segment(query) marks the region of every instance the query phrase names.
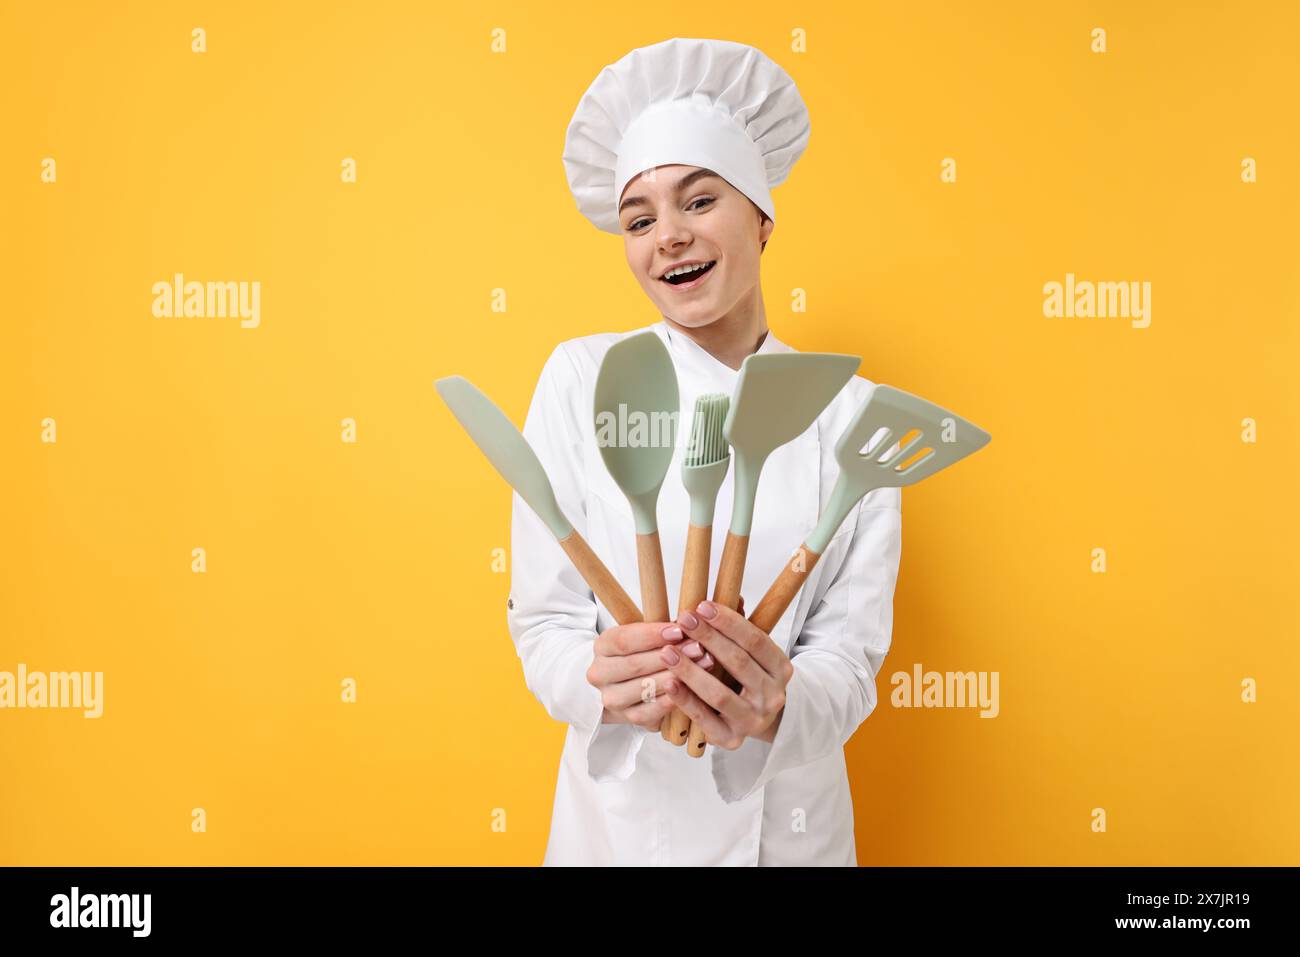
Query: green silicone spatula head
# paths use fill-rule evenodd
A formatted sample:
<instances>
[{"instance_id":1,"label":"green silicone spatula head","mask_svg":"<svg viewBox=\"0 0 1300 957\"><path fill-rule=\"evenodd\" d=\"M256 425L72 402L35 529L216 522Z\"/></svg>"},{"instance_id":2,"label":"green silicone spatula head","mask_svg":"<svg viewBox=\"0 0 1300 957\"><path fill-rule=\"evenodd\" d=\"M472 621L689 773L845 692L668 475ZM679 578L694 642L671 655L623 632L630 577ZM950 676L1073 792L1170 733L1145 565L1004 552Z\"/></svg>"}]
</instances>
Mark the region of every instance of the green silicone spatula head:
<instances>
[{"instance_id":1,"label":"green silicone spatula head","mask_svg":"<svg viewBox=\"0 0 1300 957\"><path fill-rule=\"evenodd\" d=\"M854 505L870 490L885 487L900 487L915 484L982 448L991 440L990 434L954 413L919 397L887 385L875 385L836 444L836 458L841 471L824 514L805 544L820 555Z\"/></svg>"},{"instance_id":2,"label":"green silicone spatula head","mask_svg":"<svg viewBox=\"0 0 1300 957\"><path fill-rule=\"evenodd\" d=\"M657 532L656 507L659 492L673 456L679 410L679 394L675 371L666 347L652 330L622 339L611 347L604 357L595 383L594 410L597 446L610 475L631 502L637 534L646 535Z\"/></svg>"},{"instance_id":3,"label":"green silicone spatula head","mask_svg":"<svg viewBox=\"0 0 1300 957\"><path fill-rule=\"evenodd\" d=\"M437 380L435 387L462 426L497 470L547 526L586 583L620 625L644 620L641 612L579 533L570 524L559 507L550 481L530 444L496 405L463 377L454 376Z\"/></svg>"},{"instance_id":4,"label":"green silicone spatula head","mask_svg":"<svg viewBox=\"0 0 1300 957\"><path fill-rule=\"evenodd\" d=\"M435 381L435 387L456 418L496 469L544 522L557 539L566 539L573 530L557 503L551 483L533 449L514 425L489 398L462 376L452 376Z\"/></svg>"},{"instance_id":5,"label":"green silicone spatula head","mask_svg":"<svg viewBox=\"0 0 1300 957\"><path fill-rule=\"evenodd\" d=\"M743 362L733 398L724 426L724 435L732 447L736 462L732 517L730 531L737 536L749 536L759 475L766 460L773 450L801 435L814 421L857 370L861 359L853 355L808 353L751 354Z\"/></svg>"}]
</instances>

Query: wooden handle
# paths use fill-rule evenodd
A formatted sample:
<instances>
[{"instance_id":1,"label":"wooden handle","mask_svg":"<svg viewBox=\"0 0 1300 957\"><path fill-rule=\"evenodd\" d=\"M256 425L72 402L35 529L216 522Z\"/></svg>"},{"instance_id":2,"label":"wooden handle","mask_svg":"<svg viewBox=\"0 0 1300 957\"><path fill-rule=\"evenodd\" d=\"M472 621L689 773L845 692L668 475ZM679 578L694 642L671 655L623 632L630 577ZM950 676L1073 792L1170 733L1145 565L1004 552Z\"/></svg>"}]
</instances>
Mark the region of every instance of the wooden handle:
<instances>
[{"instance_id":1,"label":"wooden handle","mask_svg":"<svg viewBox=\"0 0 1300 957\"><path fill-rule=\"evenodd\" d=\"M690 724L687 746L687 752L689 756L697 758L702 756L704 752L706 743L704 733L703 726L693 721ZM711 669L710 673L717 669L715 664L715 669Z\"/></svg>"},{"instance_id":2,"label":"wooden handle","mask_svg":"<svg viewBox=\"0 0 1300 957\"><path fill-rule=\"evenodd\" d=\"M679 708L675 708L670 714L665 716L667 731L664 736L669 743L675 746L680 746L687 743L690 728L692 722L688 715ZM663 732L663 725L660 730Z\"/></svg>"},{"instance_id":3,"label":"wooden handle","mask_svg":"<svg viewBox=\"0 0 1300 957\"><path fill-rule=\"evenodd\" d=\"M646 535L638 534L636 543L642 602L646 621L655 622L666 622L671 620L659 536L656 532Z\"/></svg>"},{"instance_id":4,"label":"wooden handle","mask_svg":"<svg viewBox=\"0 0 1300 957\"><path fill-rule=\"evenodd\" d=\"M748 619L764 632L770 633L800 590L821 556L803 544L792 556ZM705 744L703 729L692 723L687 745L689 754L700 757L703 753ZM736 690L738 684L719 665L710 672ZM723 583L723 574L720 568L718 584L715 588L715 602L721 603L719 596ZM724 550L724 564L727 555Z\"/></svg>"},{"instance_id":5,"label":"wooden handle","mask_svg":"<svg viewBox=\"0 0 1300 957\"><path fill-rule=\"evenodd\" d=\"M803 544L793 555L750 616L749 621L765 632L770 633L799 591L820 558L820 554L813 551Z\"/></svg>"},{"instance_id":6,"label":"wooden handle","mask_svg":"<svg viewBox=\"0 0 1300 957\"><path fill-rule=\"evenodd\" d=\"M729 530L726 539L714 588L713 602L735 610L739 606L741 585L746 562L749 537L736 535ZM692 720L687 743L687 753L692 757L702 757L706 742L703 727ZM716 662L709 672L719 679L730 684L731 678L720 663Z\"/></svg>"},{"instance_id":7,"label":"wooden handle","mask_svg":"<svg viewBox=\"0 0 1300 957\"><path fill-rule=\"evenodd\" d=\"M729 530L725 542L717 578L715 583L713 601L734 610L738 607L744 570L746 562L749 537L736 535Z\"/></svg>"},{"instance_id":8,"label":"wooden handle","mask_svg":"<svg viewBox=\"0 0 1300 957\"><path fill-rule=\"evenodd\" d=\"M687 744L687 752L689 756L697 758L704 754L706 743L703 725L691 720ZM734 680L716 660L714 665L709 669L709 673L730 686Z\"/></svg>"},{"instance_id":9,"label":"wooden handle","mask_svg":"<svg viewBox=\"0 0 1300 957\"><path fill-rule=\"evenodd\" d=\"M669 620L669 609L659 536L656 532L648 535L638 534L636 543L641 595L647 621L656 622ZM670 715L665 715L661 722L660 731L665 740L671 740Z\"/></svg>"},{"instance_id":10,"label":"wooden handle","mask_svg":"<svg viewBox=\"0 0 1300 957\"><path fill-rule=\"evenodd\" d=\"M570 560L596 596L607 608L618 624L626 624L644 621L640 611L607 568L574 528L569 536L558 541Z\"/></svg>"},{"instance_id":11,"label":"wooden handle","mask_svg":"<svg viewBox=\"0 0 1300 957\"><path fill-rule=\"evenodd\" d=\"M683 574L679 597L679 614L683 611L692 610L708 596L708 578L712 531L712 527L689 525L683 567ZM692 720L680 709L674 709L665 719L660 731L668 742L675 745L686 745Z\"/></svg>"},{"instance_id":12,"label":"wooden handle","mask_svg":"<svg viewBox=\"0 0 1300 957\"><path fill-rule=\"evenodd\" d=\"M679 595L679 611L692 610L708 596L708 579L712 532L711 526L702 527L690 525L688 530L681 588Z\"/></svg>"}]
</instances>

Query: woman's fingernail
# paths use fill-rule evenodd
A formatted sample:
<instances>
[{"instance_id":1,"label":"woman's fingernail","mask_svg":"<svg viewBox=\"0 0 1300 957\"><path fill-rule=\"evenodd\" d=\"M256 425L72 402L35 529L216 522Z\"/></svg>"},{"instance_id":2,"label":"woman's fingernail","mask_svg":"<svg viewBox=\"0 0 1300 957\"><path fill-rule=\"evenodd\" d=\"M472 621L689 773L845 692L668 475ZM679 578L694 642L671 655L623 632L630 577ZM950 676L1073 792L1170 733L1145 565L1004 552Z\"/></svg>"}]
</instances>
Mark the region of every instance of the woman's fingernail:
<instances>
[{"instance_id":1,"label":"woman's fingernail","mask_svg":"<svg viewBox=\"0 0 1300 957\"><path fill-rule=\"evenodd\" d=\"M676 651L670 646L665 646L661 652L663 660L670 665L676 665L680 661L680 657Z\"/></svg>"},{"instance_id":2,"label":"woman's fingernail","mask_svg":"<svg viewBox=\"0 0 1300 957\"><path fill-rule=\"evenodd\" d=\"M683 652L690 658L698 658L705 652L697 641L692 641L683 646Z\"/></svg>"},{"instance_id":3,"label":"woman's fingernail","mask_svg":"<svg viewBox=\"0 0 1300 957\"><path fill-rule=\"evenodd\" d=\"M675 625L673 625L661 630L661 636L665 639L671 641L676 641L682 639L683 635L681 628Z\"/></svg>"},{"instance_id":4,"label":"woman's fingernail","mask_svg":"<svg viewBox=\"0 0 1300 957\"><path fill-rule=\"evenodd\" d=\"M688 629L693 629L699 626L699 620L689 612L684 612L679 617L682 626Z\"/></svg>"},{"instance_id":5,"label":"woman's fingernail","mask_svg":"<svg viewBox=\"0 0 1300 957\"><path fill-rule=\"evenodd\" d=\"M703 618L712 619L716 616L716 608L710 601L702 601L696 609Z\"/></svg>"},{"instance_id":6,"label":"woman's fingernail","mask_svg":"<svg viewBox=\"0 0 1300 957\"><path fill-rule=\"evenodd\" d=\"M697 662L698 666L705 669L710 669L713 665L713 660L711 656L707 654Z\"/></svg>"}]
</instances>

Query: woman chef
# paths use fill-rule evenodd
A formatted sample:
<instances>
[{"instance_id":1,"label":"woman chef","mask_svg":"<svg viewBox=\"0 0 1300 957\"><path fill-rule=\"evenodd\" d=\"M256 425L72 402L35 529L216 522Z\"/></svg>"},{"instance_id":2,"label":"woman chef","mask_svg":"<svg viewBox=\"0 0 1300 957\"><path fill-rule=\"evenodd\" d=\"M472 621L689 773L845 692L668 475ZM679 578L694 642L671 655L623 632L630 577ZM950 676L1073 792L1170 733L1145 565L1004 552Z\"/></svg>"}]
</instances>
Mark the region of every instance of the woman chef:
<instances>
[{"instance_id":1,"label":"woman chef","mask_svg":"<svg viewBox=\"0 0 1300 957\"><path fill-rule=\"evenodd\" d=\"M530 688L553 718L570 724L561 759L545 865L855 865L854 818L842 746L877 705L875 679L891 642L893 596L901 549L900 491L882 488L869 493L840 528L800 594L768 637L732 610L706 603L675 621L618 626L591 593L544 524L515 494L512 515L512 581L507 620ZM807 110L789 74L755 48L731 42L678 38L635 50L600 72L578 106L567 131L563 162L580 211L601 230L622 235L628 265L663 319L649 327L664 341L676 369L683 411L704 393L733 393L742 361L748 354L791 352L768 329L759 278L760 254L775 227L770 188L783 182L809 139ZM522 429L552 480L559 506L636 600L638 579L633 513L599 457L593 426L594 383L605 350L628 333L606 333L561 342L546 361ZM770 455L759 484L742 592L756 602L815 524L837 475L833 446L871 384L855 376L806 432ZM671 602L681 576L690 503L680 481L680 442L659 499L658 522ZM695 760L658 733L662 720L675 706L703 725L711 746ZM715 578L731 509L733 467L718 497L710 582ZM679 285L663 277L682 264L713 264ZM742 684L735 692L706 672L716 659ZM690 435L690 423L682 416L678 434ZM657 693L643 701L647 678Z\"/></svg>"}]
</instances>

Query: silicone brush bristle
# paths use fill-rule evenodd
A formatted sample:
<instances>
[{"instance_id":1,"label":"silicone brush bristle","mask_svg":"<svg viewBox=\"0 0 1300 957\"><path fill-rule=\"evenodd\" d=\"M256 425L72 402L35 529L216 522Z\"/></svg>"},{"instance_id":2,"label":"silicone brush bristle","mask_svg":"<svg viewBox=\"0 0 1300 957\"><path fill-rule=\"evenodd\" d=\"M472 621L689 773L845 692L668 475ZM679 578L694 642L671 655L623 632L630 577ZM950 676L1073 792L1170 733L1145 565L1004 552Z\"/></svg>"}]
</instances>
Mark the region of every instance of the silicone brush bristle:
<instances>
[{"instance_id":1,"label":"silicone brush bristle","mask_svg":"<svg viewBox=\"0 0 1300 957\"><path fill-rule=\"evenodd\" d=\"M729 455L728 445L723 432L724 423L729 409L730 397L722 393L701 395L697 398L694 409L691 438L684 463L686 467L696 467L710 465L722 460Z\"/></svg>"}]
</instances>

